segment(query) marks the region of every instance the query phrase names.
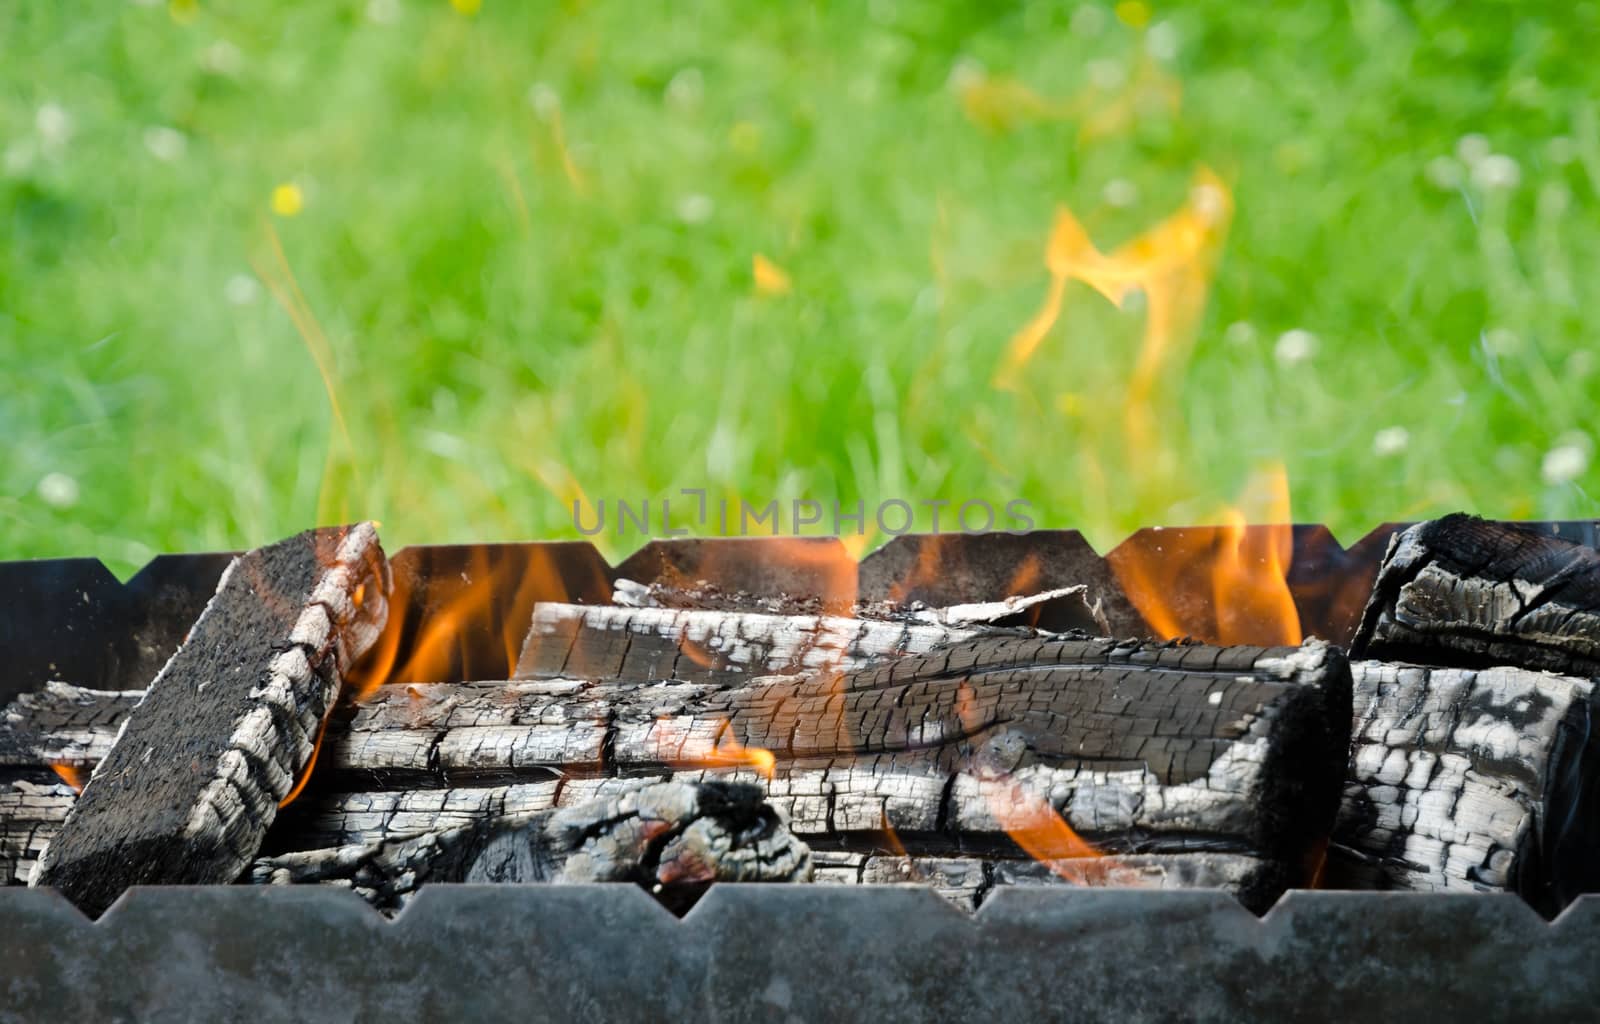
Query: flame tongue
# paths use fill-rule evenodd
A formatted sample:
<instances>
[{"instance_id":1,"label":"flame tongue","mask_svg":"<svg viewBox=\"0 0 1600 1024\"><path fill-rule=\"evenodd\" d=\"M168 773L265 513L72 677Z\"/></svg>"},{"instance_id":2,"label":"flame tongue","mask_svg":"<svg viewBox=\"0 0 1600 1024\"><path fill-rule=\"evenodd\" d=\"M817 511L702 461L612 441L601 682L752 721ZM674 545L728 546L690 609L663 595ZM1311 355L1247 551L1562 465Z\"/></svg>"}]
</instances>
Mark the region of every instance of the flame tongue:
<instances>
[{"instance_id":1,"label":"flame tongue","mask_svg":"<svg viewBox=\"0 0 1600 1024\"><path fill-rule=\"evenodd\" d=\"M1146 531L1134 535L1106 557L1124 592L1156 634L1165 639L1189 637L1220 644L1297 645L1304 639L1297 608L1287 580L1292 558L1293 544L1287 477L1282 465L1273 467L1254 481L1252 511L1272 525L1247 526L1245 508L1229 508L1222 511L1223 526Z\"/></svg>"},{"instance_id":2,"label":"flame tongue","mask_svg":"<svg viewBox=\"0 0 1600 1024\"><path fill-rule=\"evenodd\" d=\"M88 770L82 766L73 764L56 762L50 764L50 767L64 783L76 792L81 793L88 780L89 774Z\"/></svg>"}]
</instances>

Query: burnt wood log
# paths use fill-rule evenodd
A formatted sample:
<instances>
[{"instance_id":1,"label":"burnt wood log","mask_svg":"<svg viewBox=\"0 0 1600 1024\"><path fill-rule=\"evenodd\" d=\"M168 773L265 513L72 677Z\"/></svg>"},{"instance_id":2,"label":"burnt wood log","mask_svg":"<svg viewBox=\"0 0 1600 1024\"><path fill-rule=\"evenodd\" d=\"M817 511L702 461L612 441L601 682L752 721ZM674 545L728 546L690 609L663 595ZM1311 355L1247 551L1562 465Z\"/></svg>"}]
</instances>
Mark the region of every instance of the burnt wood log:
<instances>
[{"instance_id":1,"label":"burnt wood log","mask_svg":"<svg viewBox=\"0 0 1600 1024\"><path fill-rule=\"evenodd\" d=\"M717 881L808 882L812 872L810 851L785 828L756 785L720 782L635 784L614 795L564 809L494 816L408 838L287 854L260 860L250 870L256 884L331 883L347 885L381 909L399 909L421 885L444 882L637 882L669 897Z\"/></svg>"},{"instance_id":2,"label":"burnt wood log","mask_svg":"<svg viewBox=\"0 0 1600 1024\"><path fill-rule=\"evenodd\" d=\"M1593 681L1507 667L1476 670L1359 661L1353 664L1355 721L1349 776L1335 834L1328 881L1335 887L1370 889L1516 891L1541 911L1551 916L1578 894L1600 888L1600 735L1596 729L1595 685Z\"/></svg>"},{"instance_id":3,"label":"burnt wood log","mask_svg":"<svg viewBox=\"0 0 1600 1024\"><path fill-rule=\"evenodd\" d=\"M1352 647L1353 657L1474 668L1509 665L1581 677L1600 676L1600 551L1524 527L1457 514L1409 528L1392 540Z\"/></svg>"},{"instance_id":4,"label":"burnt wood log","mask_svg":"<svg viewBox=\"0 0 1600 1024\"><path fill-rule=\"evenodd\" d=\"M851 618L823 615L792 615L653 607L589 606L545 602L535 607L531 627L513 675L514 679L560 677L724 683L736 683L766 674L802 674L859 669L882 657L924 653L938 646L980 635L986 627L969 623L951 625L914 619Z\"/></svg>"},{"instance_id":5,"label":"burnt wood log","mask_svg":"<svg viewBox=\"0 0 1600 1024\"><path fill-rule=\"evenodd\" d=\"M850 672L695 682L624 675L635 662L614 658L610 677L533 679L494 683L383 686L328 736L314 790L287 809L267 840L269 854L395 840L485 817L582 804L633 778L692 781L726 776L761 783L794 832L819 851L912 855L918 861L969 857L992 865L1051 852L1023 850L1013 838L1025 816L1044 809L1129 869L1078 866L1079 875L1121 882L1139 875L1155 885L1227 883L1257 907L1269 904L1285 885L1304 883L1331 826L1344 766L1349 717L1347 669L1340 654L1323 644L1268 650L1024 636L1008 632ZM768 752L772 778L764 779L752 750Z\"/></svg>"},{"instance_id":6,"label":"burnt wood log","mask_svg":"<svg viewBox=\"0 0 1600 1024\"><path fill-rule=\"evenodd\" d=\"M386 618L387 566L371 523L352 527L312 531L241 556L232 562L190 634L123 721L119 733L32 871L29 884L55 886L87 912L100 913L129 885L231 882L253 859L279 807L313 757L326 715L338 696L342 672L373 643Z\"/></svg>"},{"instance_id":7,"label":"burnt wood log","mask_svg":"<svg viewBox=\"0 0 1600 1024\"><path fill-rule=\"evenodd\" d=\"M328 751L347 785L454 785L545 778L558 781L558 802L581 795L585 783L615 775L705 778L709 765L753 764L749 750L770 751L769 798L799 835L818 849L882 848L886 837L923 857L970 853L999 860L1020 855L1010 836L1031 804L1046 808L1106 852L1173 858L1230 853L1253 862L1237 889L1254 905L1268 905L1285 886L1306 881L1335 814L1348 737L1348 673L1340 654L1323 644L1273 650L1004 636L972 641L851 673L758 678L747 683L555 679L458 686L384 688L361 709ZM311 801L302 827L327 835L329 818L349 812ZM627 673L625 656L610 671Z\"/></svg>"}]
</instances>

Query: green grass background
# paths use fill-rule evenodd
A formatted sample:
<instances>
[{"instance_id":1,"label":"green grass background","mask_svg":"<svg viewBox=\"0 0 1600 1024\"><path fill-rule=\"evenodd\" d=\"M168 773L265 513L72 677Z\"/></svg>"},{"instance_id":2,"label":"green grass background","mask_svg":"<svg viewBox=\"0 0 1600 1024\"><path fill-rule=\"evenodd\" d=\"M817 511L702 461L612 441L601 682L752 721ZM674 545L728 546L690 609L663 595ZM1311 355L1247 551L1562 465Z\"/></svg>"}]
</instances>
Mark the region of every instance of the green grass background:
<instances>
[{"instance_id":1,"label":"green grass background","mask_svg":"<svg viewBox=\"0 0 1600 1024\"><path fill-rule=\"evenodd\" d=\"M1069 3L540 4L354 3L5 4L0 18L0 558L94 554L125 574L159 551L245 547L333 518L379 517L389 544L573 536L570 497L646 499L701 485L720 498L1031 500L1041 525L1081 527L1104 548L1138 524L1212 521L1265 464L1287 465L1296 519L1327 522L1348 542L1378 522L1464 508L1507 518L1596 516L1600 463L1593 455L1600 373L1594 312L1600 293L1600 12L1589 4L1106 5ZM1170 215L1203 165L1227 181L1237 208L1197 327L1161 379L1161 450L1131 447L1120 414L1144 319L1076 284L1017 391L990 386L1009 339L1040 306L1048 281L1042 257L1054 209L1064 203L1107 248ZM757 294L750 271L757 252L787 271L788 295ZM1280 335L1312 332L1316 351L1298 363L1274 358ZM304 199L293 217L272 212L273 189L291 183ZM974 81L1002 83L975 117L960 88ZM1155 102L1140 82L1176 89L1178 105ZM1407 443L1375 451L1375 436L1397 426ZM613 556L641 542L607 538Z\"/></svg>"}]
</instances>

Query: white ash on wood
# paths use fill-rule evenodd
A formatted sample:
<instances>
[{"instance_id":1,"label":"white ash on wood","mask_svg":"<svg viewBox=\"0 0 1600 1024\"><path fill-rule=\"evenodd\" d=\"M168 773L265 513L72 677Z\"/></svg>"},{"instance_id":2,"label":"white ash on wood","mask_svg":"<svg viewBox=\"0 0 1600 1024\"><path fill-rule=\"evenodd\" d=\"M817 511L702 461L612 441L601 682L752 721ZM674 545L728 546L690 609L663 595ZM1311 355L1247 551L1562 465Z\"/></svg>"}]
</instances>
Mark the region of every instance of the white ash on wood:
<instances>
[{"instance_id":1,"label":"white ash on wood","mask_svg":"<svg viewBox=\"0 0 1600 1024\"><path fill-rule=\"evenodd\" d=\"M795 833L819 849L908 849L922 859L965 856L1001 860L1024 855L1011 838L1019 818L1045 809L1109 853L1170 859L1163 878L1198 879L1218 855L1239 856L1256 866L1239 887L1255 905L1267 905L1284 886L1306 880L1309 860L1331 824L1344 758L1348 682L1342 657L1323 644L1273 650L1097 641L1004 633L850 673L763 677L732 683L560 678L472 684L400 685L381 688L325 741L317 788L292 807L268 840L273 852L401 838L470 816L502 813L514 791L519 808L576 805L630 776L695 781L729 773L759 779L740 750L764 748L774 760L767 795Z\"/></svg>"},{"instance_id":2,"label":"white ash on wood","mask_svg":"<svg viewBox=\"0 0 1600 1024\"><path fill-rule=\"evenodd\" d=\"M760 675L859 669L879 657L924 653L940 645L976 636L980 627L912 621L813 615L789 615L652 607L639 608L542 603L535 608L532 624L513 676L517 678L570 677L640 681L736 682Z\"/></svg>"},{"instance_id":3,"label":"white ash on wood","mask_svg":"<svg viewBox=\"0 0 1600 1024\"><path fill-rule=\"evenodd\" d=\"M923 855L1018 856L1008 834L1020 816L1045 807L1106 850L1179 859L1227 852L1253 860L1257 867L1244 887L1250 900L1266 905L1284 886L1301 881L1332 820L1345 758L1349 684L1343 660L1333 648L1233 649L1007 635L976 640L852 673L759 677L745 683L554 679L454 686L383 687L328 747L342 778L372 787L387 779L455 786L519 778L558 778L558 805L588 778L654 774L681 779L707 777L706 764L735 764L749 749L769 750L774 764L767 795L797 834L816 846L880 843L888 830ZM299 810L321 836L348 796L316 796Z\"/></svg>"},{"instance_id":4,"label":"white ash on wood","mask_svg":"<svg viewBox=\"0 0 1600 1024\"><path fill-rule=\"evenodd\" d=\"M15 780L0 789L0 885L21 884L26 882L40 854L59 829L76 800L76 793L68 786L59 782Z\"/></svg>"},{"instance_id":5,"label":"white ash on wood","mask_svg":"<svg viewBox=\"0 0 1600 1024\"><path fill-rule=\"evenodd\" d=\"M1482 669L1445 668L1357 661L1353 669L1355 722L1350 769L1330 863L1330 883L1336 887L1420 890L1516 890L1538 909L1553 914L1579 893L1600 888L1600 864L1593 855L1600 842L1600 810L1594 795L1600 784L1600 736L1595 735L1595 686L1593 681L1509 667Z\"/></svg>"},{"instance_id":6,"label":"white ash on wood","mask_svg":"<svg viewBox=\"0 0 1600 1024\"><path fill-rule=\"evenodd\" d=\"M422 884L445 882L567 883L633 881L668 895L719 881L807 882L811 876L811 852L786 829L754 785L721 782L633 784L612 795L563 809L495 816L409 838L285 854L257 861L250 877L257 884L326 883L347 885L381 909L399 909Z\"/></svg>"},{"instance_id":7,"label":"white ash on wood","mask_svg":"<svg viewBox=\"0 0 1600 1024\"><path fill-rule=\"evenodd\" d=\"M231 563L193 630L125 719L117 737L31 873L30 884L56 887L86 911L99 914L129 885L230 882L252 861L283 800L310 761L326 715L338 696L343 671L373 643L387 616L388 568L371 523L345 528L318 530L243 555Z\"/></svg>"},{"instance_id":8,"label":"white ash on wood","mask_svg":"<svg viewBox=\"0 0 1600 1024\"><path fill-rule=\"evenodd\" d=\"M104 758L129 711L143 698L145 691L113 691L92 689L58 681L48 681L42 690L20 695L0 713L0 768L34 767L43 765L92 766Z\"/></svg>"},{"instance_id":9,"label":"white ash on wood","mask_svg":"<svg viewBox=\"0 0 1600 1024\"><path fill-rule=\"evenodd\" d=\"M1181 858L1132 854L1097 858L1092 857L1039 861L1028 859L984 857L932 857L840 851L814 852L816 882L839 885L920 883L930 886L954 904L972 912L998 887L1007 885L1105 887L1163 890L1215 888L1239 891L1260 868L1253 857L1225 854L1197 854Z\"/></svg>"},{"instance_id":10,"label":"white ash on wood","mask_svg":"<svg viewBox=\"0 0 1600 1024\"><path fill-rule=\"evenodd\" d=\"M1600 552L1524 526L1487 521L1464 515L1452 515L1407 529L1392 541L1351 649L1357 658L1476 668L1510 665L1580 677L1600 676Z\"/></svg>"}]
</instances>

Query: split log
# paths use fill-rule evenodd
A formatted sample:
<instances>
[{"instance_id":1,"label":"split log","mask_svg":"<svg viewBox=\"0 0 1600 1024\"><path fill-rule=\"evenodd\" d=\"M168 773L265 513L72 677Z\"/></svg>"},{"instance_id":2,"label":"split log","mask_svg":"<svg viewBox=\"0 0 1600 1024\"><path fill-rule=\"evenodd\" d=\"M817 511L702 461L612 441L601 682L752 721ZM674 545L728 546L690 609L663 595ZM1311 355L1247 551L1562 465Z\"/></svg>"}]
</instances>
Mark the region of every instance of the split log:
<instances>
[{"instance_id":1,"label":"split log","mask_svg":"<svg viewBox=\"0 0 1600 1024\"><path fill-rule=\"evenodd\" d=\"M1457 514L1410 528L1392 540L1352 647L1354 657L1471 668L1511 665L1581 677L1600 676L1600 552L1518 525L1492 522Z\"/></svg>"},{"instance_id":2,"label":"split log","mask_svg":"<svg viewBox=\"0 0 1600 1024\"><path fill-rule=\"evenodd\" d=\"M129 885L231 882L253 860L281 802L311 760L327 713L336 700L343 671L372 644L385 621L389 573L373 526L361 523L355 527L312 531L234 559L192 631L124 720L121 731L31 873L30 884L57 887L88 913L100 913Z\"/></svg>"},{"instance_id":3,"label":"split log","mask_svg":"<svg viewBox=\"0 0 1600 1024\"><path fill-rule=\"evenodd\" d=\"M812 615L808 616L649 607L588 606L544 602L536 606L531 627L513 675L517 679L560 677L723 683L744 682L756 675L851 671L882 657L924 653L933 648L979 635L984 627L931 622Z\"/></svg>"},{"instance_id":4,"label":"split log","mask_svg":"<svg viewBox=\"0 0 1600 1024\"><path fill-rule=\"evenodd\" d=\"M1058 632L1082 631L1101 636L1113 635L1099 598L1091 600L1088 586L1081 584L1025 594L1016 594L999 600L932 607L921 602L901 603L888 601L856 602L847 620L907 621L950 626L1024 626ZM767 614L793 618L815 618L823 612L827 604L822 598L755 594L740 591L729 593L704 581L692 587L673 586L657 582L647 586L622 577L613 584L612 603L624 607Z\"/></svg>"},{"instance_id":5,"label":"split log","mask_svg":"<svg viewBox=\"0 0 1600 1024\"><path fill-rule=\"evenodd\" d=\"M772 775L766 790L795 833L818 849L881 848L888 840L924 858L968 854L1000 860L1022 854L1010 837L1021 819L1043 807L1107 853L1170 858L1172 879L1201 876L1177 865L1186 858L1224 854L1250 861L1236 888L1252 905L1267 906L1285 886L1305 881L1335 814L1348 737L1348 673L1339 652L1319 643L1288 649L1232 648L1006 636L976 640L852 673L758 678L747 683L554 679L454 686L386 687L361 709L328 751L346 784L401 779L407 786L558 777L557 803L581 797L585 783L634 774L698 780L736 763L753 779L751 750L770 752ZM300 824L327 835L330 808L316 799L298 811L321 825Z\"/></svg>"},{"instance_id":6,"label":"split log","mask_svg":"<svg viewBox=\"0 0 1600 1024\"><path fill-rule=\"evenodd\" d=\"M498 814L577 806L635 778L694 782L723 776L761 782L794 833L820 851L908 852L920 860L972 857L995 863L1028 855L1012 838L1027 815L1048 812L1114 858L1168 884L1218 879L1219 856L1253 867L1224 879L1255 906L1267 906L1286 885L1303 883L1332 823L1344 767L1349 715L1347 670L1340 654L1323 644L1272 650L999 635L849 673L748 678L742 685L626 677L393 686L378 689L325 743L316 789L288 808L268 839L275 853L397 839ZM763 781L753 750L770 756L772 779Z\"/></svg>"},{"instance_id":7,"label":"split log","mask_svg":"<svg viewBox=\"0 0 1600 1024\"><path fill-rule=\"evenodd\" d=\"M1505 667L1480 670L1359 662L1353 664L1355 724L1349 774L1334 840L1329 881L1334 887L1368 889L1518 891L1536 908L1551 916L1579 893L1600 890L1600 737L1596 730L1596 689L1593 681Z\"/></svg>"},{"instance_id":8,"label":"split log","mask_svg":"<svg viewBox=\"0 0 1600 1024\"><path fill-rule=\"evenodd\" d=\"M617 794L566 809L489 817L468 824L404 839L287 854L261 860L252 867L251 879L258 884L331 883L347 885L382 909L399 909L422 884L445 882L635 882L670 895L717 881L808 881L811 876L811 856L807 847L786 830L755 785L712 782L699 784L655 783L634 785Z\"/></svg>"}]
</instances>

